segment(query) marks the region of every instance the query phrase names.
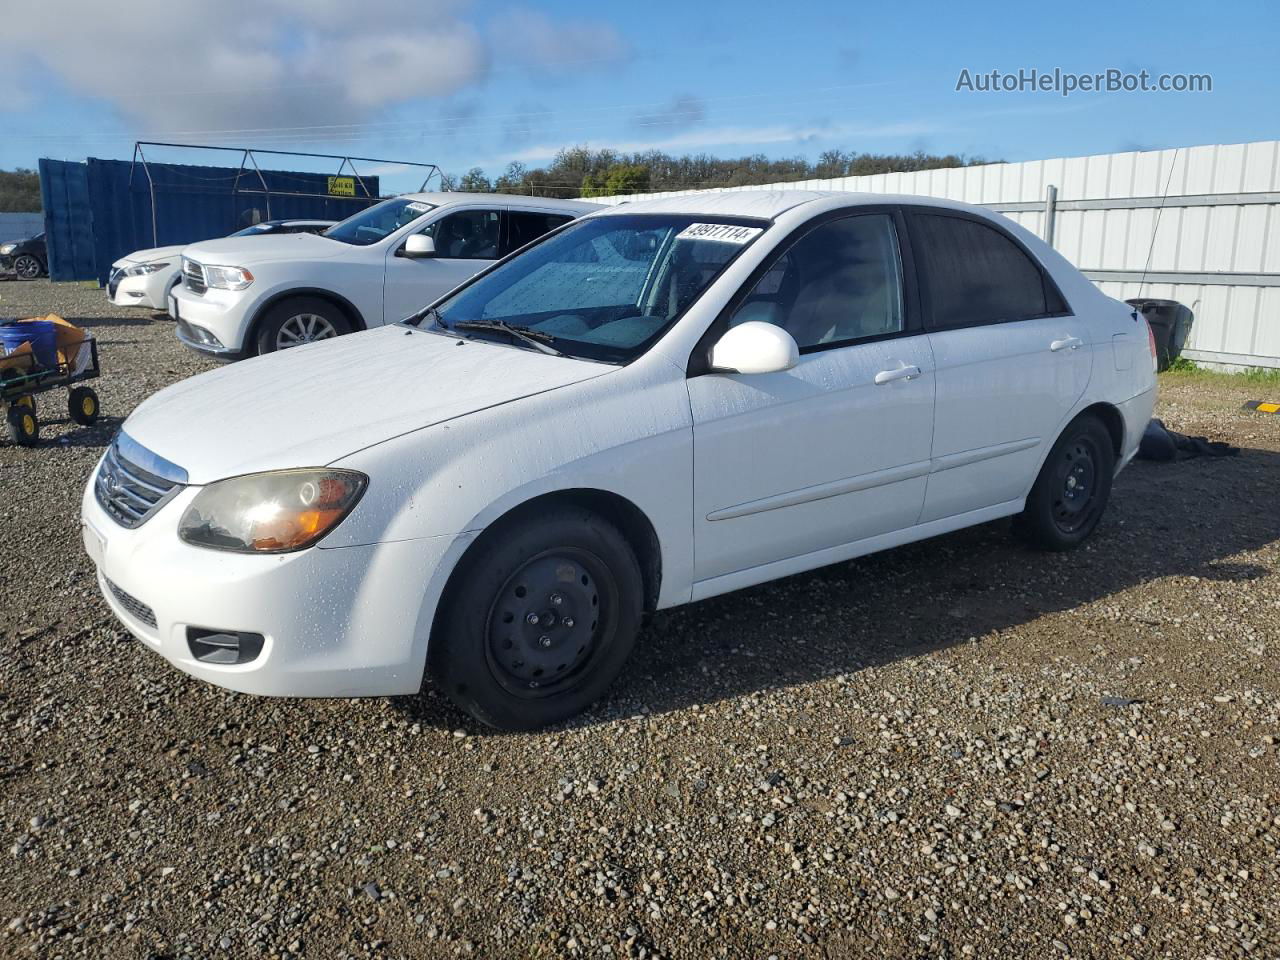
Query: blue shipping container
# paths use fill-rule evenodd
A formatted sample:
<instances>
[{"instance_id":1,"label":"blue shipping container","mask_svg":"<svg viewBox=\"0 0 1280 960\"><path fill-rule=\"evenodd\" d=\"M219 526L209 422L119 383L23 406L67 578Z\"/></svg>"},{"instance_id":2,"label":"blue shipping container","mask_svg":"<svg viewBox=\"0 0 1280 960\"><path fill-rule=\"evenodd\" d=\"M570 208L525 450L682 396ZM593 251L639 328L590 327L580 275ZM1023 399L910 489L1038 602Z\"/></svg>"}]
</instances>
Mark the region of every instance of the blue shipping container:
<instances>
[{"instance_id":1,"label":"blue shipping container","mask_svg":"<svg viewBox=\"0 0 1280 960\"><path fill-rule=\"evenodd\" d=\"M261 220L299 218L341 220L376 201L379 193L378 177L363 177L363 189L357 182L354 196L330 195L331 179L327 174L264 170L265 190L256 170L149 162L145 164L90 158L84 163L40 159L39 168L50 276L55 280L95 280L104 285L112 262L136 250L221 237Z\"/></svg>"}]
</instances>

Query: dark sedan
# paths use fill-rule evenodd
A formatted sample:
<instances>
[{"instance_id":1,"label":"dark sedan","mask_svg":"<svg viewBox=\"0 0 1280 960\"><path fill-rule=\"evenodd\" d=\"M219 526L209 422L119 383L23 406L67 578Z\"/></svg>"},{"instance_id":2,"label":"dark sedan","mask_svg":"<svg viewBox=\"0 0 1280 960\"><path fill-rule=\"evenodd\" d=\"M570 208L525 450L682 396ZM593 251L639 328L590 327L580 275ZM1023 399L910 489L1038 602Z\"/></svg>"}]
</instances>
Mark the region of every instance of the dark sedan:
<instances>
[{"instance_id":1,"label":"dark sedan","mask_svg":"<svg viewBox=\"0 0 1280 960\"><path fill-rule=\"evenodd\" d=\"M22 279L31 280L47 274L47 253L44 232L27 239L0 244L0 274L11 273Z\"/></svg>"}]
</instances>

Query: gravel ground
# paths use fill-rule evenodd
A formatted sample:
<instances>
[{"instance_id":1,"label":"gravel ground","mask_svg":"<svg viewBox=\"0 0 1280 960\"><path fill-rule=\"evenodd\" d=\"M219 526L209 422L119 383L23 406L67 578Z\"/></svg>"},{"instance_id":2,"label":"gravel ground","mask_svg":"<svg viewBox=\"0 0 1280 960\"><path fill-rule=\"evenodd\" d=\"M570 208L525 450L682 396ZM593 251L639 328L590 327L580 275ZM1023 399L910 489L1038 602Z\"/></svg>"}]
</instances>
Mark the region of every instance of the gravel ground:
<instances>
[{"instance_id":1,"label":"gravel ground","mask_svg":"<svg viewBox=\"0 0 1280 960\"><path fill-rule=\"evenodd\" d=\"M36 451L0 444L0 707L6 735L0 745L0 955L55 957L849 957L1272 957L1279 956L1280 656L1280 418L1239 411L1260 389L1215 378L1165 377L1160 414L1172 427L1241 444L1239 459L1134 465L1118 481L1106 521L1085 549L1065 556L1028 553L998 523L657 615L642 636L630 672L603 704L567 727L525 736L479 730L429 690L414 698L356 701L266 700L231 694L186 678L146 651L109 618L77 539L78 493L119 419L156 388L210 366L179 347L168 322L108 307L99 290L40 282L0 284L0 315L58 311L94 329L102 344L104 425L78 429L44 399L45 441Z\"/></svg>"}]
</instances>

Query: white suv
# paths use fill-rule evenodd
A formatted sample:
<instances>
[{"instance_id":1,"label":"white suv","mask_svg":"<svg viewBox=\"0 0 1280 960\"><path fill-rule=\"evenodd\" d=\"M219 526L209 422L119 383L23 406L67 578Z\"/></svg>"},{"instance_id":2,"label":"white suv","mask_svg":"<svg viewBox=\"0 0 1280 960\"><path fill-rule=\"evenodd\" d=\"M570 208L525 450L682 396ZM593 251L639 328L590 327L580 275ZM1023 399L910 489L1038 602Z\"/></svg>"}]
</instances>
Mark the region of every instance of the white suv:
<instances>
[{"instance_id":1,"label":"white suv","mask_svg":"<svg viewBox=\"0 0 1280 960\"><path fill-rule=\"evenodd\" d=\"M319 235L300 234L246 239L232 237L189 245L182 253L182 282L171 291L167 305L181 341L193 349L227 359L263 354L397 321L448 292L495 261L557 227L600 207L591 203L515 196L461 193L417 193L385 200L339 223Z\"/></svg>"}]
</instances>

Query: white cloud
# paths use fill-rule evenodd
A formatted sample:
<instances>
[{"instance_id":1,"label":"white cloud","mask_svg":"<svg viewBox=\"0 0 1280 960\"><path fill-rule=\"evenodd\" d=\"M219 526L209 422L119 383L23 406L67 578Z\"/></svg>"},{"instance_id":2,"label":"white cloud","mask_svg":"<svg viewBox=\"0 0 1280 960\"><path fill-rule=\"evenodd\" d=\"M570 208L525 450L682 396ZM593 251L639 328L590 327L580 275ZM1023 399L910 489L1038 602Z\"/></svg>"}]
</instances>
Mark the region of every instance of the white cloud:
<instances>
[{"instance_id":1,"label":"white cloud","mask_svg":"<svg viewBox=\"0 0 1280 960\"><path fill-rule=\"evenodd\" d=\"M588 64L623 60L629 55L629 48L622 36L610 25L596 21L586 20L555 21L538 11L522 7L509 9L495 16L488 26L499 62L520 65L545 74L565 74L573 72Z\"/></svg>"},{"instance_id":2,"label":"white cloud","mask_svg":"<svg viewBox=\"0 0 1280 960\"><path fill-rule=\"evenodd\" d=\"M806 125L726 126L712 128L701 128L656 139L602 140L574 143L593 149L607 148L623 153L645 152L650 150L669 151L688 151L728 145L759 146L783 143L801 144L816 140L899 138L937 133L943 128L934 123L904 123L864 126L840 124ZM536 162L552 158L564 144L539 144L496 158L478 163L486 168L516 160L523 162Z\"/></svg>"},{"instance_id":3,"label":"white cloud","mask_svg":"<svg viewBox=\"0 0 1280 960\"><path fill-rule=\"evenodd\" d=\"M56 11L32 9L20 17L7 17L0 33L0 62L10 63L10 81L32 71L52 77L67 93L104 100L140 135L181 134L187 140L254 140L257 133L313 127L305 136L323 141L322 127L374 121L378 110L409 102L450 97L482 83L500 47L505 59L552 72L561 63L623 56L624 46L610 27L578 21L560 21L519 9L505 15L508 27L526 31L512 49L513 37L487 38L468 20L467 4L448 0L419 0L411 5L389 0L223 0L215 6L148 0L104 4L99 0L63 0ZM8 95L8 102L41 102L42 90L32 87Z\"/></svg>"}]
</instances>

